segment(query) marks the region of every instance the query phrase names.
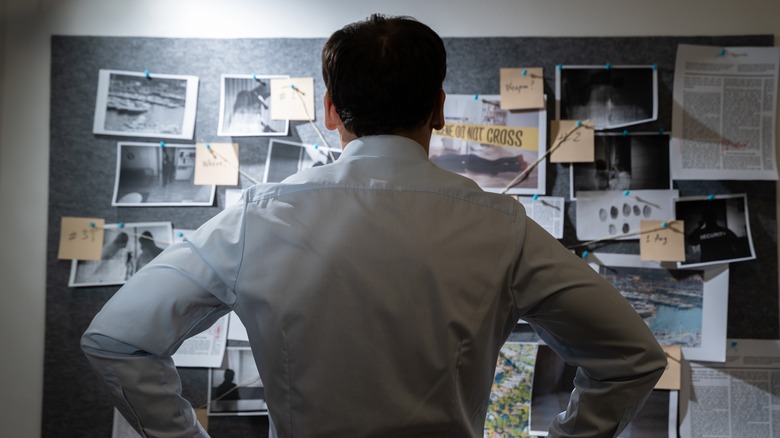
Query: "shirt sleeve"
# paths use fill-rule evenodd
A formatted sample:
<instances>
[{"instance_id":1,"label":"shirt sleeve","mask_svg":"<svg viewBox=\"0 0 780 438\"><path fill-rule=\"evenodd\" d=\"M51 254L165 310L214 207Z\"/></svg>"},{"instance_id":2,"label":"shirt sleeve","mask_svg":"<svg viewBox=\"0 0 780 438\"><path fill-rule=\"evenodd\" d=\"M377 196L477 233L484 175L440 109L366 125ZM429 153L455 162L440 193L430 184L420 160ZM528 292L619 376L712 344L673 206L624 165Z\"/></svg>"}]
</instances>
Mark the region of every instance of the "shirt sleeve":
<instances>
[{"instance_id":1,"label":"shirt sleeve","mask_svg":"<svg viewBox=\"0 0 780 438\"><path fill-rule=\"evenodd\" d=\"M193 241L173 245L137 273L110 299L96 316L82 337L81 345L90 364L111 396L116 407L142 437L209 437L197 422L192 406L181 395L181 382L171 356L186 339L205 330L230 311L235 301L235 295L232 289L241 257L242 214L239 208L217 216L194 233ZM206 239L216 248L206 258L198 248ZM220 259L217 267L211 257Z\"/></svg>"},{"instance_id":2,"label":"shirt sleeve","mask_svg":"<svg viewBox=\"0 0 780 438\"><path fill-rule=\"evenodd\" d=\"M627 301L613 286L578 257L565 248L532 220L528 219L521 236L522 248L515 274L513 287L515 303L520 316L530 324L538 334L564 361L578 367L574 383L575 387L566 410L557 416L549 430L549 437L616 437L639 411L666 367L666 357L648 327Z\"/></svg>"}]
</instances>

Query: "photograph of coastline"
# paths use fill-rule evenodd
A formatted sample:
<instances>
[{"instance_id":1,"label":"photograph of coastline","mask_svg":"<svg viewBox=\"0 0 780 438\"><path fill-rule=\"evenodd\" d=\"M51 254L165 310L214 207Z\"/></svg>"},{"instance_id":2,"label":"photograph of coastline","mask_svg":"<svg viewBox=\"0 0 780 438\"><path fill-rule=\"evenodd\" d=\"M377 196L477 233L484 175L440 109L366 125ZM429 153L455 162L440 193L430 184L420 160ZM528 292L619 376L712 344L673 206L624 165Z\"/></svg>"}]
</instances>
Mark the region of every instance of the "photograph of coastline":
<instances>
[{"instance_id":1,"label":"photograph of coastline","mask_svg":"<svg viewBox=\"0 0 780 438\"><path fill-rule=\"evenodd\" d=\"M658 82L657 71L651 66L612 66L608 64L599 66L562 66L556 70L556 120L592 120L596 130L619 128L656 120L658 116Z\"/></svg>"},{"instance_id":2,"label":"photograph of coastline","mask_svg":"<svg viewBox=\"0 0 780 438\"><path fill-rule=\"evenodd\" d=\"M100 70L93 127L94 134L181 139L192 139L194 130L197 101L198 77L192 76L157 74L147 74L143 72Z\"/></svg>"},{"instance_id":3,"label":"photograph of coastline","mask_svg":"<svg viewBox=\"0 0 780 438\"><path fill-rule=\"evenodd\" d=\"M591 266L611 283L631 304L643 319L662 345L680 345L684 356L687 360L716 361L725 360L727 306L728 302L728 265L723 265L709 269L672 269L655 261L644 261L636 254L595 253L587 257Z\"/></svg>"},{"instance_id":4,"label":"photograph of coastline","mask_svg":"<svg viewBox=\"0 0 780 438\"><path fill-rule=\"evenodd\" d=\"M513 111L500 109L500 95L447 95L444 106L446 123L456 125L466 125L477 128L494 126L521 127L523 132L522 146L504 146L482 143L461 138L454 138L442 135L442 131L434 131L430 142L429 155L431 162L445 169L472 179L484 190L494 192L501 192L521 173L534 163L546 152L546 113L545 109ZM506 191L507 194L543 195L546 191L546 166L540 165L532 169L524 180Z\"/></svg>"}]
</instances>

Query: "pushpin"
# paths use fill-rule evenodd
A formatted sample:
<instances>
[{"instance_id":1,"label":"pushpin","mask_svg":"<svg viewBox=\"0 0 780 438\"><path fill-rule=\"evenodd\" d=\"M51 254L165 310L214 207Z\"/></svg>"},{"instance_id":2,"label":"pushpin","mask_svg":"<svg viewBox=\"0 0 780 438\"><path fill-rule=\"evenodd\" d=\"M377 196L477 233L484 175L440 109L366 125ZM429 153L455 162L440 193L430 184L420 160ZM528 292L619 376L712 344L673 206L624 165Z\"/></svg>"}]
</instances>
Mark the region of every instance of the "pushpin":
<instances>
[{"instance_id":1,"label":"pushpin","mask_svg":"<svg viewBox=\"0 0 780 438\"><path fill-rule=\"evenodd\" d=\"M179 231L177 235L180 238L184 236L184 233L180 231Z\"/></svg>"},{"instance_id":2,"label":"pushpin","mask_svg":"<svg viewBox=\"0 0 780 438\"><path fill-rule=\"evenodd\" d=\"M210 143L206 142L208 143L205 143L205 145L207 149L207 150L211 150L211 148Z\"/></svg>"},{"instance_id":3,"label":"pushpin","mask_svg":"<svg viewBox=\"0 0 780 438\"><path fill-rule=\"evenodd\" d=\"M146 69L144 74L147 79L151 79L150 72L148 69Z\"/></svg>"},{"instance_id":4,"label":"pushpin","mask_svg":"<svg viewBox=\"0 0 780 438\"><path fill-rule=\"evenodd\" d=\"M164 141L160 141L159 143L161 148L165 148L165 143Z\"/></svg>"},{"instance_id":5,"label":"pushpin","mask_svg":"<svg viewBox=\"0 0 780 438\"><path fill-rule=\"evenodd\" d=\"M708 200L713 200L715 196L714 194L709 194L707 197Z\"/></svg>"},{"instance_id":6,"label":"pushpin","mask_svg":"<svg viewBox=\"0 0 780 438\"><path fill-rule=\"evenodd\" d=\"M606 63L605 68L607 69L605 70L609 70L611 69L611 65L610 63Z\"/></svg>"},{"instance_id":7,"label":"pushpin","mask_svg":"<svg viewBox=\"0 0 780 438\"><path fill-rule=\"evenodd\" d=\"M557 64L556 67L557 70L562 70L562 64Z\"/></svg>"},{"instance_id":8,"label":"pushpin","mask_svg":"<svg viewBox=\"0 0 780 438\"><path fill-rule=\"evenodd\" d=\"M315 149L316 150L318 149L319 145L316 143L314 143L313 146Z\"/></svg>"},{"instance_id":9,"label":"pushpin","mask_svg":"<svg viewBox=\"0 0 780 438\"><path fill-rule=\"evenodd\" d=\"M630 191L629 190L625 190L623 193L624 196L628 196L630 193Z\"/></svg>"},{"instance_id":10,"label":"pushpin","mask_svg":"<svg viewBox=\"0 0 780 438\"><path fill-rule=\"evenodd\" d=\"M522 71L522 75L525 76L527 75L527 70L525 69L523 70Z\"/></svg>"},{"instance_id":11,"label":"pushpin","mask_svg":"<svg viewBox=\"0 0 780 438\"><path fill-rule=\"evenodd\" d=\"M658 67L657 64L654 63L652 66L652 68L655 72L656 71Z\"/></svg>"},{"instance_id":12,"label":"pushpin","mask_svg":"<svg viewBox=\"0 0 780 438\"><path fill-rule=\"evenodd\" d=\"M738 343L737 341L732 341L731 343L731 347L737 347Z\"/></svg>"},{"instance_id":13,"label":"pushpin","mask_svg":"<svg viewBox=\"0 0 780 438\"><path fill-rule=\"evenodd\" d=\"M668 222L664 222L661 224L662 228L667 228L668 226Z\"/></svg>"},{"instance_id":14,"label":"pushpin","mask_svg":"<svg viewBox=\"0 0 780 438\"><path fill-rule=\"evenodd\" d=\"M533 196L533 200L538 200L539 195L538 194L534 194Z\"/></svg>"},{"instance_id":15,"label":"pushpin","mask_svg":"<svg viewBox=\"0 0 780 438\"><path fill-rule=\"evenodd\" d=\"M587 258L589 254L589 251L585 250L584 252L583 250L582 257L583 259Z\"/></svg>"},{"instance_id":16,"label":"pushpin","mask_svg":"<svg viewBox=\"0 0 780 438\"><path fill-rule=\"evenodd\" d=\"M89 224L89 225L91 228L95 228L95 226L96 226L94 222L90 221Z\"/></svg>"},{"instance_id":17,"label":"pushpin","mask_svg":"<svg viewBox=\"0 0 780 438\"><path fill-rule=\"evenodd\" d=\"M290 88L294 90L295 88L294 84L290 84Z\"/></svg>"},{"instance_id":18,"label":"pushpin","mask_svg":"<svg viewBox=\"0 0 780 438\"><path fill-rule=\"evenodd\" d=\"M663 128L660 128L658 132L660 136L661 135L664 135L665 132Z\"/></svg>"},{"instance_id":19,"label":"pushpin","mask_svg":"<svg viewBox=\"0 0 780 438\"><path fill-rule=\"evenodd\" d=\"M474 100L478 100L479 96L478 94L475 94L473 97Z\"/></svg>"},{"instance_id":20,"label":"pushpin","mask_svg":"<svg viewBox=\"0 0 780 438\"><path fill-rule=\"evenodd\" d=\"M126 226L125 225L123 222L119 222L118 225L119 228L122 229Z\"/></svg>"},{"instance_id":21,"label":"pushpin","mask_svg":"<svg viewBox=\"0 0 780 438\"><path fill-rule=\"evenodd\" d=\"M722 49L720 52L720 56L724 56L726 53L726 49Z\"/></svg>"},{"instance_id":22,"label":"pushpin","mask_svg":"<svg viewBox=\"0 0 780 438\"><path fill-rule=\"evenodd\" d=\"M252 79L256 81L258 80L256 74L252 74Z\"/></svg>"},{"instance_id":23,"label":"pushpin","mask_svg":"<svg viewBox=\"0 0 780 438\"><path fill-rule=\"evenodd\" d=\"M628 134L628 130L624 130L622 133L623 136L627 136Z\"/></svg>"},{"instance_id":24,"label":"pushpin","mask_svg":"<svg viewBox=\"0 0 780 438\"><path fill-rule=\"evenodd\" d=\"M582 126L582 122L578 120L577 123L577 127L581 127Z\"/></svg>"}]
</instances>

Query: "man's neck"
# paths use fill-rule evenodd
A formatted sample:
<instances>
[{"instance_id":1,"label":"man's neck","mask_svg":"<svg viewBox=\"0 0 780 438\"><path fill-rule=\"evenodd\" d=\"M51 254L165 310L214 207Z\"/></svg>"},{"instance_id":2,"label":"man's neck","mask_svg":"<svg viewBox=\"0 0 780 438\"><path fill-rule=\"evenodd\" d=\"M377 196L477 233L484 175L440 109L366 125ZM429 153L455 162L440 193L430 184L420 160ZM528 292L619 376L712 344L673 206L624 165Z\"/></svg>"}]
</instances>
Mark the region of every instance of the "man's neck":
<instances>
[{"instance_id":1,"label":"man's neck","mask_svg":"<svg viewBox=\"0 0 780 438\"><path fill-rule=\"evenodd\" d=\"M387 135L395 135L411 139L419 144L424 150L428 154L431 135L431 131L429 127L425 126L413 131L408 131L393 133ZM352 133L346 130L339 130L340 138L341 138L342 150L352 141L359 138Z\"/></svg>"}]
</instances>

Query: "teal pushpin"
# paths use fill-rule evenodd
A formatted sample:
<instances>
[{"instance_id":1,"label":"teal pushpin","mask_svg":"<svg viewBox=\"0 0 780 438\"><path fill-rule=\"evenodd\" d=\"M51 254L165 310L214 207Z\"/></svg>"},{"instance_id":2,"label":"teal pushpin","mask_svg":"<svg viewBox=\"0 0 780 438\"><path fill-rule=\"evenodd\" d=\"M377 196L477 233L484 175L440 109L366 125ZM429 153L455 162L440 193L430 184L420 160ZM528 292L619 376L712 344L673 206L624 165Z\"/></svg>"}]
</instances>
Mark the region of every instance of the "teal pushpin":
<instances>
[{"instance_id":1,"label":"teal pushpin","mask_svg":"<svg viewBox=\"0 0 780 438\"><path fill-rule=\"evenodd\" d=\"M122 229L126 226L125 225L123 222L119 222L118 225L119 228Z\"/></svg>"},{"instance_id":2,"label":"teal pushpin","mask_svg":"<svg viewBox=\"0 0 780 438\"><path fill-rule=\"evenodd\" d=\"M159 144L161 148L165 148L166 145L164 141L160 141Z\"/></svg>"},{"instance_id":3,"label":"teal pushpin","mask_svg":"<svg viewBox=\"0 0 780 438\"><path fill-rule=\"evenodd\" d=\"M96 226L94 222L90 221L89 224L89 225L91 228L95 228L95 226Z\"/></svg>"},{"instance_id":4,"label":"teal pushpin","mask_svg":"<svg viewBox=\"0 0 780 438\"><path fill-rule=\"evenodd\" d=\"M181 238L184 236L184 233L180 231L179 231L177 235L180 239Z\"/></svg>"},{"instance_id":5,"label":"teal pushpin","mask_svg":"<svg viewBox=\"0 0 780 438\"><path fill-rule=\"evenodd\" d=\"M539 196L538 194L534 194L533 196L533 200L536 200L534 201L538 200Z\"/></svg>"},{"instance_id":6,"label":"teal pushpin","mask_svg":"<svg viewBox=\"0 0 780 438\"><path fill-rule=\"evenodd\" d=\"M256 75L257 74L252 74L252 79L255 81L259 80L258 79Z\"/></svg>"},{"instance_id":7,"label":"teal pushpin","mask_svg":"<svg viewBox=\"0 0 780 438\"><path fill-rule=\"evenodd\" d=\"M629 190L625 190L623 193L624 196L628 196L630 193L630 191Z\"/></svg>"},{"instance_id":8,"label":"teal pushpin","mask_svg":"<svg viewBox=\"0 0 780 438\"><path fill-rule=\"evenodd\" d=\"M474 94L473 98L474 100L478 100L479 96L478 94Z\"/></svg>"},{"instance_id":9,"label":"teal pushpin","mask_svg":"<svg viewBox=\"0 0 780 438\"><path fill-rule=\"evenodd\" d=\"M668 222L664 222L661 224L662 228L667 228L668 226Z\"/></svg>"},{"instance_id":10,"label":"teal pushpin","mask_svg":"<svg viewBox=\"0 0 780 438\"><path fill-rule=\"evenodd\" d=\"M707 197L708 200L713 200L715 196L714 194L709 194Z\"/></svg>"},{"instance_id":11,"label":"teal pushpin","mask_svg":"<svg viewBox=\"0 0 780 438\"><path fill-rule=\"evenodd\" d=\"M589 251L585 250L584 252L583 250L582 257L583 259L587 258L589 254Z\"/></svg>"},{"instance_id":12,"label":"teal pushpin","mask_svg":"<svg viewBox=\"0 0 780 438\"><path fill-rule=\"evenodd\" d=\"M206 145L207 150L211 150L211 148L210 143L205 143L205 147Z\"/></svg>"},{"instance_id":13,"label":"teal pushpin","mask_svg":"<svg viewBox=\"0 0 780 438\"><path fill-rule=\"evenodd\" d=\"M319 145L316 143L314 143L313 146L315 149L316 150L318 149Z\"/></svg>"},{"instance_id":14,"label":"teal pushpin","mask_svg":"<svg viewBox=\"0 0 780 438\"><path fill-rule=\"evenodd\" d=\"M622 133L623 136L627 136L628 134L628 130L624 130Z\"/></svg>"},{"instance_id":15,"label":"teal pushpin","mask_svg":"<svg viewBox=\"0 0 780 438\"><path fill-rule=\"evenodd\" d=\"M527 70L525 69L523 70L522 71L522 75L525 76L527 75Z\"/></svg>"},{"instance_id":16,"label":"teal pushpin","mask_svg":"<svg viewBox=\"0 0 780 438\"><path fill-rule=\"evenodd\" d=\"M144 73L146 78L149 79L151 79L150 71L147 68Z\"/></svg>"},{"instance_id":17,"label":"teal pushpin","mask_svg":"<svg viewBox=\"0 0 780 438\"><path fill-rule=\"evenodd\" d=\"M725 48L720 51L720 56L724 56L726 54L726 50Z\"/></svg>"},{"instance_id":18,"label":"teal pushpin","mask_svg":"<svg viewBox=\"0 0 780 438\"><path fill-rule=\"evenodd\" d=\"M578 120L577 123L577 127L581 127L582 126L582 122Z\"/></svg>"},{"instance_id":19,"label":"teal pushpin","mask_svg":"<svg viewBox=\"0 0 780 438\"><path fill-rule=\"evenodd\" d=\"M731 347L737 347L738 343L737 341L732 341L731 343Z\"/></svg>"},{"instance_id":20,"label":"teal pushpin","mask_svg":"<svg viewBox=\"0 0 780 438\"><path fill-rule=\"evenodd\" d=\"M664 135L665 132L663 128L660 128L658 132L660 136L661 135Z\"/></svg>"},{"instance_id":21,"label":"teal pushpin","mask_svg":"<svg viewBox=\"0 0 780 438\"><path fill-rule=\"evenodd\" d=\"M562 64L557 64L556 67L556 69L560 71L561 69L562 71Z\"/></svg>"},{"instance_id":22,"label":"teal pushpin","mask_svg":"<svg viewBox=\"0 0 780 438\"><path fill-rule=\"evenodd\" d=\"M657 71L658 66L656 66L658 65L654 63L652 66L652 69L655 71Z\"/></svg>"},{"instance_id":23,"label":"teal pushpin","mask_svg":"<svg viewBox=\"0 0 780 438\"><path fill-rule=\"evenodd\" d=\"M611 65L610 63L606 63L605 68L607 69L605 70L609 70L611 69Z\"/></svg>"}]
</instances>

